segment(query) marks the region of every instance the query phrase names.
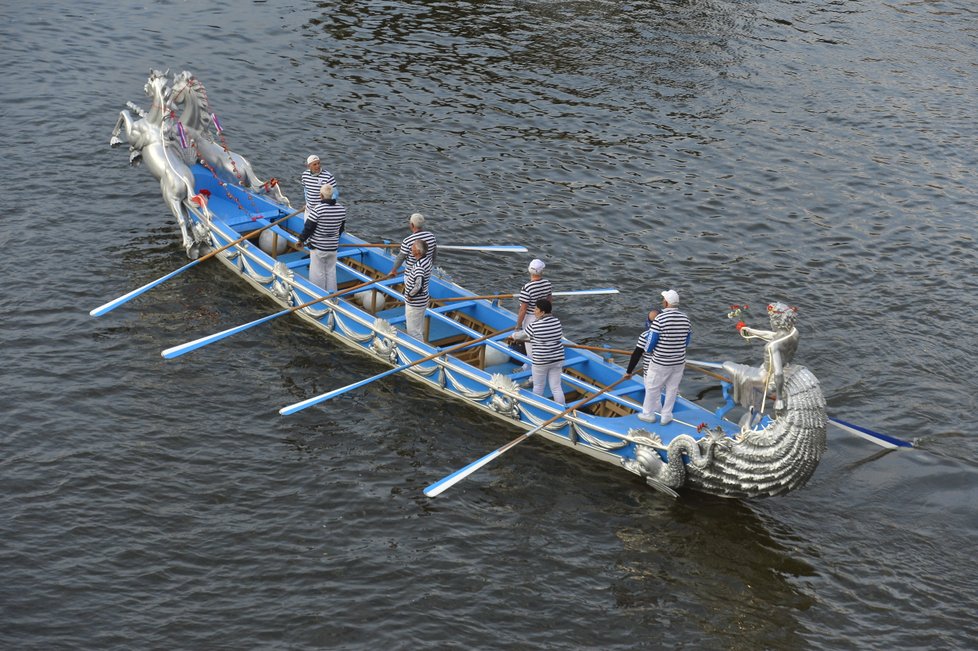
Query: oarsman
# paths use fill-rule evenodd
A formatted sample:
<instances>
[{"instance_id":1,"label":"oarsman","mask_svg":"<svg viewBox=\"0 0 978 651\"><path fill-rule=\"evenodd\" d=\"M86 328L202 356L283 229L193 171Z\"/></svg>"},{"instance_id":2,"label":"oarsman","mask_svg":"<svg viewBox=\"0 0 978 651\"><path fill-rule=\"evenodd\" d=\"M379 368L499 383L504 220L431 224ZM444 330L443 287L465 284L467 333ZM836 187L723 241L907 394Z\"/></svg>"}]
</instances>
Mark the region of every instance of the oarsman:
<instances>
[{"instance_id":1,"label":"oarsman","mask_svg":"<svg viewBox=\"0 0 978 651\"><path fill-rule=\"evenodd\" d=\"M549 280L542 277L545 265L541 259L533 259L530 263L528 269L530 281L521 288L518 298L520 305L516 323L517 330L521 330L536 320L535 307L538 300L545 299L552 301L552 286ZM526 342L526 356L532 358L532 342Z\"/></svg>"},{"instance_id":2,"label":"oarsman","mask_svg":"<svg viewBox=\"0 0 978 651\"><path fill-rule=\"evenodd\" d=\"M653 321L660 311L656 309L651 309L648 313L645 328L639 337L634 351L628 365L626 373L631 376L640 358L642 362L643 369L641 374L643 378L647 372L651 361L651 355L645 351L647 347L651 333L650 329Z\"/></svg>"},{"instance_id":3,"label":"oarsman","mask_svg":"<svg viewBox=\"0 0 978 651\"><path fill-rule=\"evenodd\" d=\"M644 344L641 339L631 358L625 375L631 375L641 357L647 354L649 358L646 367L644 384L646 389L642 412L638 419L648 422L655 422L657 411L661 416L660 421L664 426L673 420L673 410L686 363L686 351L691 339L691 329L688 316L678 309L679 297L677 292L671 289L662 292L662 311L655 315L646 334ZM665 401L661 398L665 388Z\"/></svg>"},{"instance_id":4,"label":"oarsman","mask_svg":"<svg viewBox=\"0 0 978 651\"><path fill-rule=\"evenodd\" d=\"M409 219L409 226L411 233L401 243L400 248L388 277L393 277L402 263L406 262L406 272L414 265L414 259L411 253L413 244L417 241L425 241L427 253L425 257L433 268L436 263L437 251L437 242L435 236L430 232L424 229L425 219L421 213L413 213Z\"/></svg>"},{"instance_id":5,"label":"oarsman","mask_svg":"<svg viewBox=\"0 0 978 651\"><path fill-rule=\"evenodd\" d=\"M314 154L309 156L306 161L306 168L301 177L306 208L304 218L308 220L314 209L321 201L321 186L328 184L333 188L335 194L334 198L338 199L338 193L335 178L330 172L322 167L319 157Z\"/></svg>"},{"instance_id":6,"label":"oarsman","mask_svg":"<svg viewBox=\"0 0 978 651\"><path fill-rule=\"evenodd\" d=\"M299 238L299 244L303 246L307 244L310 250L310 265L309 278L313 284L324 289L329 293L337 292L336 266L339 237L344 230L347 210L333 198L333 187L329 184L324 184L320 190L321 201L314 206Z\"/></svg>"},{"instance_id":7,"label":"oarsman","mask_svg":"<svg viewBox=\"0 0 978 651\"><path fill-rule=\"evenodd\" d=\"M544 298L536 301L535 308L535 321L525 326L523 330L516 332L509 338L516 341L532 341L532 371L533 393L543 395L545 384L549 384L554 401L560 404L565 404L565 398L561 384L561 373L565 354L564 350L562 326L557 317L552 314L552 302L548 299Z\"/></svg>"},{"instance_id":8,"label":"oarsman","mask_svg":"<svg viewBox=\"0 0 978 651\"><path fill-rule=\"evenodd\" d=\"M412 245L411 251L414 262L406 271L404 277L404 285L406 328L407 334L420 341L424 341L424 320L430 297L429 290L429 285L432 267L427 244L424 240L416 240Z\"/></svg>"}]
</instances>

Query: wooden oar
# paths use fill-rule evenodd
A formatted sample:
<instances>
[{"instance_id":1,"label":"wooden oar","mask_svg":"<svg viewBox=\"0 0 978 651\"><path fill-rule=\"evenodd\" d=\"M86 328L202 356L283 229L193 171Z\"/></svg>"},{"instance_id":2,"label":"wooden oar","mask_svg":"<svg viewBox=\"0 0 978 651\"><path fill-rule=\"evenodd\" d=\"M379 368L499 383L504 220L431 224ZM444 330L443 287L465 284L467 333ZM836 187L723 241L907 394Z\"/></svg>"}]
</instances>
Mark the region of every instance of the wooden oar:
<instances>
[{"instance_id":1,"label":"wooden oar","mask_svg":"<svg viewBox=\"0 0 978 651\"><path fill-rule=\"evenodd\" d=\"M496 332L437 351L432 354L409 363L401 365L382 373L306 400L279 409L280 415L288 415L338 396L352 390L366 385L383 378L452 352L473 346L501 334L515 330L513 327Z\"/></svg>"},{"instance_id":2,"label":"wooden oar","mask_svg":"<svg viewBox=\"0 0 978 651\"><path fill-rule=\"evenodd\" d=\"M489 454L434 483L423 490L424 494L429 497L435 497L509 450L539 431L580 407L612 389L628 378L622 377L599 391L595 392L580 400L556 415Z\"/></svg>"},{"instance_id":3,"label":"wooden oar","mask_svg":"<svg viewBox=\"0 0 978 651\"><path fill-rule=\"evenodd\" d=\"M472 300L482 300L512 298L519 296L517 292L507 294L482 295L478 296L465 296L433 299L443 303ZM612 288L604 288L600 289L580 290L573 290L553 292L552 295L557 296L595 295L618 294L619 290Z\"/></svg>"},{"instance_id":4,"label":"wooden oar","mask_svg":"<svg viewBox=\"0 0 978 651\"><path fill-rule=\"evenodd\" d=\"M369 285L375 284L381 280L369 280L349 288L341 290L327 295L281 311L246 324L166 349L161 353L164 358L171 359L233 335L284 315L289 314L326 300L345 294L357 291Z\"/></svg>"},{"instance_id":5,"label":"wooden oar","mask_svg":"<svg viewBox=\"0 0 978 651\"><path fill-rule=\"evenodd\" d=\"M247 234L198 258L178 269L164 276L90 311L90 316L99 317L153 288L227 249L255 236L269 228L278 224L300 213L305 208L303 207L298 210Z\"/></svg>"},{"instance_id":6,"label":"wooden oar","mask_svg":"<svg viewBox=\"0 0 978 651\"><path fill-rule=\"evenodd\" d=\"M525 247L520 245L447 245L437 244L437 250L461 251L502 252L525 253L529 250ZM340 243L339 247L362 248L386 248L391 249L400 248L401 243Z\"/></svg>"},{"instance_id":7,"label":"wooden oar","mask_svg":"<svg viewBox=\"0 0 978 651\"><path fill-rule=\"evenodd\" d=\"M564 343L565 347L570 348L580 349L613 354L631 355L632 351L594 346Z\"/></svg>"},{"instance_id":8,"label":"wooden oar","mask_svg":"<svg viewBox=\"0 0 978 651\"><path fill-rule=\"evenodd\" d=\"M900 447L914 447L913 443L885 434L831 417L827 417L828 422L845 431L870 441L885 448L894 449ZM725 382L730 382L729 378L709 370L704 367L722 368L722 365L714 362L704 362L691 360L685 365L699 372Z\"/></svg>"}]
</instances>

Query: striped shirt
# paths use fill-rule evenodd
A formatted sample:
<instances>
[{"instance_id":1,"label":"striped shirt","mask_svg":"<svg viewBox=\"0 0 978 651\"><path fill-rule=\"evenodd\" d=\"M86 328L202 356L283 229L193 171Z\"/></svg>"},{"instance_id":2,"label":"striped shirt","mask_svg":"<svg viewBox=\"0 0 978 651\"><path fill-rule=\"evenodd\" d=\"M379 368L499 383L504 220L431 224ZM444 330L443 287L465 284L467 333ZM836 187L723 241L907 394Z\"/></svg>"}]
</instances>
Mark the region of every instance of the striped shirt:
<instances>
[{"instance_id":1,"label":"striped shirt","mask_svg":"<svg viewBox=\"0 0 978 651\"><path fill-rule=\"evenodd\" d=\"M540 280L531 281L525 284L521 289L519 293L519 302L527 304L527 313L531 314L535 307L537 301L541 299L550 298L552 294L552 286L549 280L541 278Z\"/></svg>"},{"instance_id":2,"label":"striped shirt","mask_svg":"<svg viewBox=\"0 0 978 651\"><path fill-rule=\"evenodd\" d=\"M431 261L426 258L416 259L415 264L411 265L405 273L404 278L404 290L405 300L407 304L415 307L427 307L429 300L429 283L432 270Z\"/></svg>"},{"instance_id":3,"label":"striped shirt","mask_svg":"<svg viewBox=\"0 0 978 651\"><path fill-rule=\"evenodd\" d=\"M314 208L322 202L321 193L321 186L328 183L333 186L335 191L336 184L335 179L328 170L321 168L319 174L313 175L308 169L303 172L301 179L305 201L307 209L307 214L311 214Z\"/></svg>"},{"instance_id":4,"label":"striped shirt","mask_svg":"<svg viewBox=\"0 0 978 651\"><path fill-rule=\"evenodd\" d=\"M303 235L308 237L309 248L324 251L337 251L340 231L345 221L347 213L346 208L339 204L331 205L325 202L321 202L310 211L310 216L303 231ZM310 235L306 235L310 229L314 229Z\"/></svg>"},{"instance_id":5,"label":"striped shirt","mask_svg":"<svg viewBox=\"0 0 978 651\"><path fill-rule=\"evenodd\" d=\"M529 337L532 345L531 355L533 364L542 365L560 361L564 359L564 347L562 341L563 336L561 322L552 314L546 314L536 321L525 326L524 331Z\"/></svg>"},{"instance_id":6,"label":"striped shirt","mask_svg":"<svg viewBox=\"0 0 978 651\"><path fill-rule=\"evenodd\" d=\"M415 259L412 252L413 243L418 240L422 240L427 244L428 248L427 253L423 259L429 262L430 266L434 266L436 262L436 256L437 244L435 236L427 230L420 230L404 238L399 249L398 258L403 258L406 263L406 271L415 265Z\"/></svg>"},{"instance_id":7,"label":"striped shirt","mask_svg":"<svg viewBox=\"0 0 978 651\"><path fill-rule=\"evenodd\" d=\"M669 307L662 310L654 319L648 333L649 337L645 347L646 353L651 353L651 362L664 366L674 366L684 364L686 360L686 350L691 338L691 331L690 322L686 314L673 307Z\"/></svg>"},{"instance_id":8,"label":"striped shirt","mask_svg":"<svg viewBox=\"0 0 978 651\"><path fill-rule=\"evenodd\" d=\"M640 336L636 345L637 348L640 348L647 351L649 339L651 332L650 330L645 330ZM646 375L651 359L651 355L646 351L642 356L642 375Z\"/></svg>"}]
</instances>

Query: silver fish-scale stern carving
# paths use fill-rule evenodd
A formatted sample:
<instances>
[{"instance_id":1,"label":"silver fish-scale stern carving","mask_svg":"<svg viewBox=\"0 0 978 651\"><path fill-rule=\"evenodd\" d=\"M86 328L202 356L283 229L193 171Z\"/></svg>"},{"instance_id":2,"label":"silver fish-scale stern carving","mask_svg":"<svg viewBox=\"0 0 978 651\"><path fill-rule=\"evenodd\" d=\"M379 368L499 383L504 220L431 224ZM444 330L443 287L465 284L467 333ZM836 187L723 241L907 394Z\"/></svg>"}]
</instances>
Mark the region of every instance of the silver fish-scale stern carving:
<instances>
[{"instance_id":1,"label":"silver fish-scale stern carving","mask_svg":"<svg viewBox=\"0 0 978 651\"><path fill-rule=\"evenodd\" d=\"M723 497L746 498L782 495L803 486L814 472L826 448L826 405L817 378L805 367L792 365L785 368L784 381L787 409L764 428L741 432L734 440L723 436L721 432L711 431L698 440L688 435L676 436L665 449L668 461L664 461L651 445L637 445L633 459L622 460L623 467L645 478L650 486L659 490L685 487ZM644 430L632 430L629 435L637 439Z\"/></svg>"}]
</instances>

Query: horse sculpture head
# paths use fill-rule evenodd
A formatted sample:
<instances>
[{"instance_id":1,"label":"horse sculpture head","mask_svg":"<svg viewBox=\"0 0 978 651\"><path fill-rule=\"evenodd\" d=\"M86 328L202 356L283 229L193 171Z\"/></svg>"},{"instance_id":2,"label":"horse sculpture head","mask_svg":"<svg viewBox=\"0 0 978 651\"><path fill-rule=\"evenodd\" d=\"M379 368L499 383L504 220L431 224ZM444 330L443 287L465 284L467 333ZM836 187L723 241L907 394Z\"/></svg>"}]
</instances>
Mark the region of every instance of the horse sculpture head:
<instances>
[{"instance_id":1,"label":"horse sculpture head","mask_svg":"<svg viewBox=\"0 0 978 651\"><path fill-rule=\"evenodd\" d=\"M147 82L144 86L144 91L146 95L154 100L154 104L158 100L165 100L168 94L167 79L167 73L155 69L150 72Z\"/></svg>"},{"instance_id":2,"label":"horse sculpture head","mask_svg":"<svg viewBox=\"0 0 978 651\"><path fill-rule=\"evenodd\" d=\"M202 133L207 131L212 125L211 113L208 109L205 89L202 83L189 71L184 71L174 76L173 84L170 91L169 100L172 107L179 108L182 104L183 110L180 120L188 128Z\"/></svg>"}]
</instances>

